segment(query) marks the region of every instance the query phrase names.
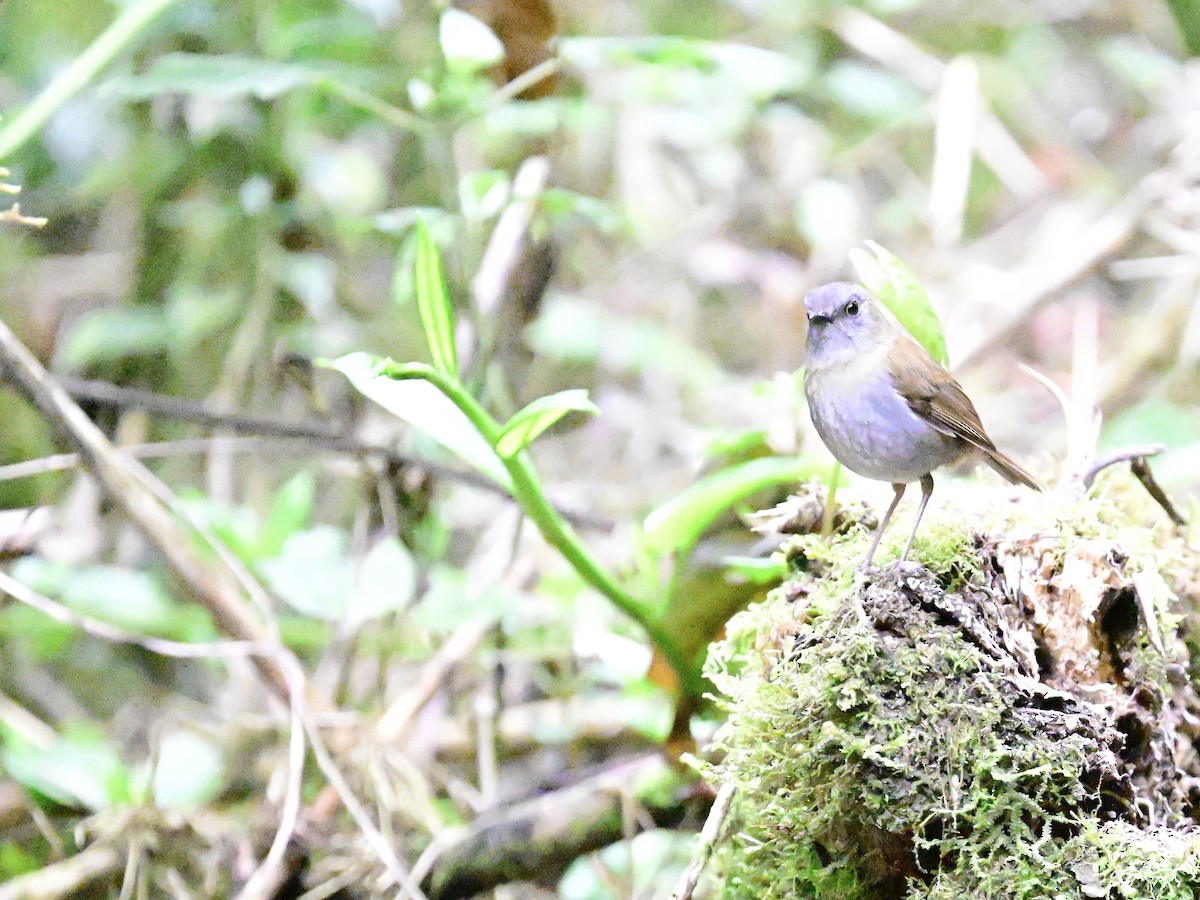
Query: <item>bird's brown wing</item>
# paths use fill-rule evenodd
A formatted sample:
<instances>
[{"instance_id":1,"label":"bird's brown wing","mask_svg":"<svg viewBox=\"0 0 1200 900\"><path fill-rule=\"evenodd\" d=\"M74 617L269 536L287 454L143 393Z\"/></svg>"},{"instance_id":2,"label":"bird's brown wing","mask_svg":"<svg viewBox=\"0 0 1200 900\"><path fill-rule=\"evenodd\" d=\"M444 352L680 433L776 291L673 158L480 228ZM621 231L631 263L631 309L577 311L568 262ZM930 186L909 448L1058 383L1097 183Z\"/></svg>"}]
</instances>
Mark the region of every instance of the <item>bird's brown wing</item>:
<instances>
[{"instance_id":1,"label":"bird's brown wing","mask_svg":"<svg viewBox=\"0 0 1200 900\"><path fill-rule=\"evenodd\" d=\"M911 338L902 335L896 342L891 356L893 381L897 391L906 401L911 410L939 431L961 439L986 452L995 452L995 446L984 430L979 416L971 401L953 377Z\"/></svg>"},{"instance_id":2,"label":"bird's brown wing","mask_svg":"<svg viewBox=\"0 0 1200 900\"><path fill-rule=\"evenodd\" d=\"M1037 479L997 448L986 433L975 407L955 379L918 344L905 334L897 339L891 358L894 386L914 413L939 431L962 440L981 451L986 462L1012 484L1023 484L1035 490L1043 489Z\"/></svg>"}]
</instances>

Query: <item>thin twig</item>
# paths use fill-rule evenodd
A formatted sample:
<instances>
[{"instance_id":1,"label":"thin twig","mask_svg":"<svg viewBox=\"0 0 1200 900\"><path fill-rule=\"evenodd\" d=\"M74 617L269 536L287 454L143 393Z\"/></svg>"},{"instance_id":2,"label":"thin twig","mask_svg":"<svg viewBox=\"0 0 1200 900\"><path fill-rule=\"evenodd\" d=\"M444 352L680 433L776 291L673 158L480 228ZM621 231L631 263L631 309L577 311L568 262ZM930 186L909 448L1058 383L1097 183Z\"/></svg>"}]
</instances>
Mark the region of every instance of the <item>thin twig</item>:
<instances>
[{"instance_id":1,"label":"thin twig","mask_svg":"<svg viewBox=\"0 0 1200 900\"><path fill-rule=\"evenodd\" d=\"M94 637L108 642L139 646L156 654L176 658L218 658L245 657L270 653L270 646L248 641L181 642L135 634L97 619L77 613L64 605L31 589L0 570L0 591L61 623L77 628Z\"/></svg>"},{"instance_id":2,"label":"thin twig","mask_svg":"<svg viewBox=\"0 0 1200 900\"><path fill-rule=\"evenodd\" d=\"M305 754L305 726L302 707L303 687L297 680L304 677L297 667L289 679L291 691L288 767L288 781L278 826L270 848L263 861L247 881L237 900L268 900L275 897L286 875L286 852L297 827L301 805Z\"/></svg>"},{"instance_id":3,"label":"thin twig","mask_svg":"<svg viewBox=\"0 0 1200 900\"><path fill-rule=\"evenodd\" d=\"M26 215L21 212L19 203L13 203L8 209L0 210L0 223L17 224L38 228L42 228L49 222L45 217L35 217Z\"/></svg>"},{"instance_id":4,"label":"thin twig","mask_svg":"<svg viewBox=\"0 0 1200 900\"><path fill-rule=\"evenodd\" d=\"M692 896L715 845L719 837L736 791L735 786L732 782L726 782L719 790L701 832L686 869L672 891L671 900L689 900Z\"/></svg>"},{"instance_id":5,"label":"thin twig","mask_svg":"<svg viewBox=\"0 0 1200 900\"><path fill-rule=\"evenodd\" d=\"M63 375L57 378L66 391L78 400L86 400L97 405L119 409L136 409L170 418L192 422L237 433L289 438L302 438L318 442L329 442L337 448L358 449L353 443L346 440L344 432L322 422L293 423L257 417L237 412L216 410L201 402L188 400L141 389L125 387L108 382Z\"/></svg>"},{"instance_id":6,"label":"thin twig","mask_svg":"<svg viewBox=\"0 0 1200 900\"><path fill-rule=\"evenodd\" d=\"M363 875L356 871L347 871L312 888L300 895L296 900L324 900L328 897L342 894L342 890L361 881Z\"/></svg>"},{"instance_id":7,"label":"thin twig","mask_svg":"<svg viewBox=\"0 0 1200 900\"><path fill-rule=\"evenodd\" d=\"M158 459L194 455L210 452L218 441L231 449L246 451L261 449L268 443L290 440L286 438L257 437L227 438L197 438L122 446L118 448L119 452L141 459ZM62 453L0 466L0 482L40 476L44 474L75 469L83 463L79 453Z\"/></svg>"},{"instance_id":8,"label":"thin twig","mask_svg":"<svg viewBox=\"0 0 1200 900\"><path fill-rule=\"evenodd\" d=\"M305 717L305 726L316 763L330 784L334 788L346 809L389 873L393 884L398 885L409 900L428 900L418 884L396 855L391 845L374 822L366 809L355 795L334 761L319 732Z\"/></svg>"},{"instance_id":9,"label":"thin twig","mask_svg":"<svg viewBox=\"0 0 1200 900\"><path fill-rule=\"evenodd\" d=\"M512 280L512 274L521 258L528 228L549 174L549 164L545 156L534 156L525 160L517 170L512 183L512 199L498 219L487 244L477 272L471 283L473 299L473 315L469 323L465 320L460 324L467 329L461 342L464 352L461 366L462 372L485 365L492 348L494 324L504 296Z\"/></svg>"},{"instance_id":10,"label":"thin twig","mask_svg":"<svg viewBox=\"0 0 1200 900\"><path fill-rule=\"evenodd\" d=\"M549 163L545 156L534 156L525 160L518 169L513 179L512 188L513 199L501 215L490 238L472 285L477 312L484 317L495 314L520 254L520 250L539 198L545 187L549 172Z\"/></svg>"},{"instance_id":11,"label":"thin twig","mask_svg":"<svg viewBox=\"0 0 1200 900\"><path fill-rule=\"evenodd\" d=\"M384 745L392 745L400 739L410 723L434 695L451 669L470 655L490 631L494 623L490 617L466 622L456 630L436 652L425 662L415 680L409 688L395 698L378 720L375 730L375 738Z\"/></svg>"},{"instance_id":12,"label":"thin twig","mask_svg":"<svg viewBox=\"0 0 1200 900\"><path fill-rule=\"evenodd\" d=\"M495 679L486 677L481 679L473 694L472 710L476 733L475 762L480 803L475 812L487 811L495 807L498 793L499 771L496 736L499 707L497 696L497 685ZM489 673L494 676L498 663L493 665Z\"/></svg>"},{"instance_id":13,"label":"thin twig","mask_svg":"<svg viewBox=\"0 0 1200 900\"><path fill-rule=\"evenodd\" d=\"M1095 461L1083 474L1081 479L1085 488L1090 488L1101 471L1116 464L1126 461L1130 461L1131 472L1176 525L1182 527L1187 523L1154 477L1149 465L1148 459L1163 452L1166 445L1155 443L1121 448L1111 452Z\"/></svg>"},{"instance_id":14,"label":"thin twig","mask_svg":"<svg viewBox=\"0 0 1200 900\"><path fill-rule=\"evenodd\" d=\"M1173 523L1181 527L1186 526L1186 521L1174 506L1165 492L1153 477L1146 455L1141 455L1131 460L1131 471L1143 485L1147 491L1161 506Z\"/></svg>"},{"instance_id":15,"label":"thin twig","mask_svg":"<svg viewBox=\"0 0 1200 900\"><path fill-rule=\"evenodd\" d=\"M80 891L92 881L115 872L123 867L122 857L116 849L107 845L98 844L89 847L76 855L58 862L49 864L34 872L18 876L0 885L0 900L56 900L70 896L80 896Z\"/></svg>"},{"instance_id":16,"label":"thin twig","mask_svg":"<svg viewBox=\"0 0 1200 900\"><path fill-rule=\"evenodd\" d=\"M227 567L200 554L184 528L145 484L155 480L140 462L119 452L2 320L0 324L0 367L41 413L68 437L110 499L118 506L213 617L221 631L237 640L260 646L272 643L260 620L253 614L233 573ZM287 688L279 660L290 653L279 645L273 653L255 654L250 657L277 697L287 699Z\"/></svg>"},{"instance_id":17,"label":"thin twig","mask_svg":"<svg viewBox=\"0 0 1200 900\"><path fill-rule=\"evenodd\" d=\"M58 736L54 729L6 695L0 692L0 723L8 733L19 738L34 747L43 750L48 748L57 741Z\"/></svg>"},{"instance_id":18,"label":"thin twig","mask_svg":"<svg viewBox=\"0 0 1200 900\"><path fill-rule=\"evenodd\" d=\"M72 397L101 406L118 409L135 409L182 421L188 421L244 435L304 441L335 452L345 453L366 459L377 458L392 467L420 467L440 479L452 480L511 499L505 487L475 472L431 461L419 456L400 453L384 445L362 442L347 435L346 431L321 422L290 423L234 412L214 410L202 403L103 382L64 375L58 380ZM560 514L578 527L611 532L612 522L591 515L559 510ZM148 458L168 454L154 451L145 453ZM33 470L29 474L40 474L42 470ZM231 448L243 446L231 443ZM66 457L49 457L55 460Z\"/></svg>"},{"instance_id":19,"label":"thin twig","mask_svg":"<svg viewBox=\"0 0 1200 900\"><path fill-rule=\"evenodd\" d=\"M132 900L134 891L137 887L145 849L142 836L135 832L130 839L126 850L125 857L126 862L120 891L117 900Z\"/></svg>"},{"instance_id":20,"label":"thin twig","mask_svg":"<svg viewBox=\"0 0 1200 900\"><path fill-rule=\"evenodd\" d=\"M407 110L390 103L349 83L334 79L328 79L319 83L318 87L367 112L399 131L428 136L436 127L435 123Z\"/></svg>"},{"instance_id":21,"label":"thin twig","mask_svg":"<svg viewBox=\"0 0 1200 900\"><path fill-rule=\"evenodd\" d=\"M522 93L540 82L557 74L562 64L560 58L552 57L541 62L523 72L496 90L487 102L488 108L495 108L517 97Z\"/></svg>"},{"instance_id":22,"label":"thin twig","mask_svg":"<svg viewBox=\"0 0 1200 900\"><path fill-rule=\"evenodd\" d=\"M1163 452L1165 445L1160 443L1142 444L1117 449L1099 458L1083 473L1082 481L1085 488L1091 488L1098 474L1104 469L1125 461L1154 456Z\"/></svg>"}]
</instances>

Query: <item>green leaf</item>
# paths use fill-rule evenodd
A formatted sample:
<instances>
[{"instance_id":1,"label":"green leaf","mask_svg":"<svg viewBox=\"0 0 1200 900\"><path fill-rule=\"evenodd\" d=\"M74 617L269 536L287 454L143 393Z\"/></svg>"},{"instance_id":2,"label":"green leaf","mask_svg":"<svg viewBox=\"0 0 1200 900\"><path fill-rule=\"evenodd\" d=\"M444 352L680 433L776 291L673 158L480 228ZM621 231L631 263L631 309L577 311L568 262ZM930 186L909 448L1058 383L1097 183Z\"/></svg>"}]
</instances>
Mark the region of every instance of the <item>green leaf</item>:
<instances>
[{"instance_id":1,"label":"green leaf","mask_svg":"<svg viewBox=\"0 0 1200 900\"><path fill-rule=\"evenodd\" d=\"M644 521L644 542L648 550L659 555L686 552L713 521L735 504L762 488L824 476L828 473L827 463L795 457L767 457L749 461L720 470L696 482L649 514Z\"/></svg>"},{"instance_id":2,"label":"green leaf","mask_svg":"<svg viewBox=\"0 0 1200 900\"><path fill-rule=\"evenodd\" d=\"M164 309L138 306L125 309L97 310L81 318L69 334L55 361L56 368L73 371L95 363L112 361L160 352L171 348L178 337Z\"/></svg>"},{"instance_id":3,"label":"green leaf","mask_svg":"<svg viewBox=\"0 0 1200 900\"><path fill-rule=\"evenodd\" d=\"M21 739L9 736L0 755L0 762L14 780L61 804L99 811L128 801L130 797L130 777L115 747L100 734L84 727L72 727L49 746L35 746Z\"/></svg>"},{"instance_id":4,"label":"green leaf","mask_svg":"<svg viewBox=\"0 0 1200 900\"><path fill-rule=\"evenodd\" d=\"M463 570L439 564L428 571L429 587L409 613L406 620L411 625L437 635L449 635L465 623L471 621L501 621L508 617L515 619L528 609L528 597L517 590L498 584L479 584L474 580L469 581Z\"/></svg>"},{"instance_id":5,"label":"green leaf","mask_svg":"<svg viewBox=\"0 0 1200 900\"><path fill-rule=\"evenodd\" d=\"M310 529L293 534L285 541L280 555L262 562L259 568L272 590L294 609L310 617L330 621L338 621L342 617L346 600L353 588L352 567L346 551L346 534L331 525L317 525Z\"/></svg>"},{"instance_id":6,"label":"green leaf","mask_svg":"<svg viewBox=\"0 0 1200 900\"><path fill-rule=\"evenodd\" d=\"M503 458L511 458L533 442L542 433L569 412L575 411L598 415L599 410L590 400L585 389L571 389L535 399L508 420L496 442L496 452Z\"/></svg>"},{"instance_id":7,"label":"green leaf","mask_svg":"<svg viewBox=\"0 0 1200 900\"><path fill-rule=\"evenodd\" d=\"M286 539L309 523L315 499L315 479L310 471L302 471L279 488L274 497L267 517L259 533L255 548L258 558L268 558L279 554Z\"/></svg>"},{"instance_id":8,"label":"green leaf","mask_svg":"<svg viewBox=\"0 0 1200 900\"><path fill-rule=\"evenodd\" d=\"M0 880L7 880L16 876L33 872L42 868L49 860L42 855L37 855L14 841L8 840L0 843Z\"/></svg>"},{"instance_id":9,"label":"green leaf","mask_svg":"<svg viewBox=\"0 0 1200 900\"><path fill-rule=\"evenodd\" d=\"M762 429L742 429L715 433L704 447L702 451L703 458L711 463L725 465L771 454L768 442L768 433Z\"/></svg>"},{"instance_id":10,"label":"green leaf","mask_svg":"<svg viewBox=\"0 0 1200 900\"><path fill-rule=\"evenodd\" d=\"M463 216L471 223L483 222L499 214L510 199L511 183L508 173L502 170L489 169L466 173L459 179L459 200Z\"/></svg>"},{"instance_id":11,"label":"green leaf","mask_svg":"<svg viewBox=\"0 0 1200 900\"><path fill-rule=\"evenodd\" d=\"M273 99L288 91L299 87L316 85L332 79L362 80L362 74L344 66L306 62L284 62L230 54L214 55L177 52L158 57L147 71L141 74L112 79L102 86L102 91L128 99L146 99L169 93L223 97L252 96L265 100Z\"/></svg>"},{"instance_id":12,"label":"green leaf","mask_svg":"<svg viewBox=\"0 0 1200 900\"><path fill-rule=\"evenodd\" d=\"M539 203L539 212L555 221L566 219L575 215L592 227L607 235L616 234L621 228L623 223L619 214L605 201L588 195L562 188L548 188L541 196Z\"/></svg>"},{"instance_id":13,"label":"green leaf","mask_svg":"<svg viewBox=\"0 0 1200 900\"><path fill-rule=\"evenodd\" d=\"M278 552L278 546L264 553L260 548L263 542L263 524L256 514L247 509L225 505L192 488L182 488L178 496L190 518L209 529L242 560L252 564L264 557L273 555ZM281 535L278 540L280 544L287 535Z\"/></svg>"},{"instance_id":14,"label":"green leaf","mask_svg":"<svg viewBox=\"0 0 1200 900\"><path fill-rule=\"evenodd\" d=\"M608 371L638 373L649 367L688 386L704 390L725 380L726 376L710 357L659 324L643 317L625 317L615 314L609 307L572 297L559 296L548 302L538 317L526 328L525 337L535 351L557 361L594 363Z\"/></svg>"},{"instance_id":15,"label":"green leaf","mask_svg":"<svg viewBox=\"0 0 1200 900\"><path fill-rule=\"evenodd\" d=\"M80 639L80 632L72 626L59 622L32 608L18 603L10 603L0 611L0 639L6 647L18 647L34 662L56 662L71 652L72 645Z\"/></svg>"},{"instance_id":16,"label":"green leaf","mask_svg":"<svg viewBox=\"0 0 1200 900\"><path fill-rule=\"evenodd\" d=\"M439 252L427 225L423 219L418 219L416 227L417 241L414 277L418 309L433 364L443 374L457 378L457 361L454 337L454 319L452 306L446 286Z\"/></svg>"},{"instance_id":17,"label":"green leaf","mask_svg":"<svg viewBox=\"0 0 1200 900\"><path fill-rule=\"evenodd\" d=\"M1194 56L1200 56L1200 8L1194 0L1167 0L1167 4L1175 21L1189 55Z\"/></svg>"},{"instance_id":18,"label":"green leaf","mask_svg":"<svg viewBox=\"0 0 1200 900\"><path fill-rule=\"evenodd\" d=\"M1130 34L1119 34L1109 38L1101 45L1099 55L1109 69L1130 87L1147 94L1155 94L1167 90L1178 80L1181 63L1171 53L1137 36ZM1184 0L1190 4L1193 0Z\"/></svg>"},{"instance_id":19,"label":"green leaf","mask_svg":"<svg viewBox=\"0 0 1200 900\"><path fill-rule=\"evenodd\" d=\"M948 363L946 343L940 322L923 288L911 271L899 258L877 243L865 241L874 256L853 248L849 254L860 280L867 289L886 305L896 318L935 359L944 366Z\"/></svg>"},{"instance_id":20,"label":"green leaf","mask_svg":"<svg viewBox=\"0 0 1200 900\"><path fill-rule=\"evenodd\" d=\"M778 583L788 575L788 565L778 553L767 557L732 556L724 558L722 562L728 575L753 584L761 585Z\"/></svg>"},{"instance_id":21,"label":"green leaf","mask_svg":"<svg viewBox=\"0 0 1200 900\"><path fill-rule=\"evenodd\" d=\"M220 750L213 742L195 732L180 730L166 733L159 744L152 781L152 791L155 804L160 809L186 810L199 808L214 799L224 787L225 767Z\"/></svg>"},{"instance_id":22,"label":"green leaf","mask_svg":"<svg viewBox=\"0 0 1200 900\"><path fill-rule=\"evenodd\" d=\"M409 603L416 591L416 565L408 549L395 537L386 537L374 544L357 564L347 554L345 533L329 525L320 525L289 537L279 557L263 562L260 567L272 588L294 609L310 617L354 626L396 611Z\"/></svg>"},{"instance_id":23,"label":"green leaf","mask_svg":"<svg viewBox=\"0 0 1200 900\"><path fill-rule=\"evenodd\" d=\"M599 37L564 37L557 42L560 57L572 66L587 71L614 63L626 68L632 63L663 69L691 69L726 86L732 85L753 100L766 100L780 93L799 90L811 79L815 64L816 53L812 42L800 38L791 42L787 54L733 41L711 41L675 36Z\"/></svg>"},{"instance_id":24,"label":"green leaf","mask_svg":"<svg viewBox=\"0 0 1200 900\"><path fill-rule=\"evenodd\" d=\"M388 536L378 541L367 553L358 568L353 591L347 603L346 618L350 624L358 624L396 611L407 605L414 595L416 588L416 565L409 550L395 536Z\"/></svg>"},{"instance_id":25,"label":"green leaf","mask_svg":"<svg viewBox=\"0 0 1200 900\"><path fill-rule=\"evenodd\" d=\"M902 121L916 114L927 102L925 95L897 75L885 69L849 60L842 60L831 65L823 75L821 86L827 99L850 115L864 119L878 126L884 126Z\"/></svg>"},{"instance_id":26,"label":"green leaf","mask_svg":"<svg viewBox=\"0 0 1200 900\"><path fill-rule=\"evenodd\" d=\"M432 439L475 469L507 488L512 484L503 464L492 448L462 411L434 385L422 379L396 380L378 373L379 359L365 352L356 352L335 360L320 363L343 373L357 390Z\"/></svg>"},{"instance_id":27,"label":"green leaf","mask_svg":"<svg viewBox=\"0 0 1200 900\"><path fill-rule=\"evenodd\" d=\"M48 561L39 557L27 556L17 562L12 569L13 577L37 591L55 598L75 611L133 632L184 641L209 639L215 634L211 619L203 608L193 603L181 603L174 599L156 577L147 571L110 565L78 566Z\"/></svg>"}]
</instances>

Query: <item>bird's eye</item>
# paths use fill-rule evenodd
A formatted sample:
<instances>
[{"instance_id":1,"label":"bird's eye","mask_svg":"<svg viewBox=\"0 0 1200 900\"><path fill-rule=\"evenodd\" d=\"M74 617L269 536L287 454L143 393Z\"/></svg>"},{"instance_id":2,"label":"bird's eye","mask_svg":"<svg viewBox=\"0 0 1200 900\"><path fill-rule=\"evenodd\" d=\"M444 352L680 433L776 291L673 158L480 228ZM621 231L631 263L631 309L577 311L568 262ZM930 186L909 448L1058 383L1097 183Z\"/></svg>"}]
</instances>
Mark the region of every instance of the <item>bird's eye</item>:
<instances>
[{"instance_id":1,"label":"bird's eye","mask_svg":"<svg viewBox=\"0 0 1200 900\"><path fill-rule=\"evenodd\" d=\"M851 299L844 307L844 312L850 316L858 316L860 309L859 301L856 299Z\"/></svg>"}]
</instances>

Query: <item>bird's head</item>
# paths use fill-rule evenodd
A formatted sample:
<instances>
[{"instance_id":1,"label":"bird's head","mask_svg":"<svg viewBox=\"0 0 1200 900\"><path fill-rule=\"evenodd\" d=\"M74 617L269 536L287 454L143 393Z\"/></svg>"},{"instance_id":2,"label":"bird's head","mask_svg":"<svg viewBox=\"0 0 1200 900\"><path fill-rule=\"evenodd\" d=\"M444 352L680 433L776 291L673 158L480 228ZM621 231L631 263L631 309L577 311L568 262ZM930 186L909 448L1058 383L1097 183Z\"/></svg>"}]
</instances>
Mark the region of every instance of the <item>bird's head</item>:
<instances>
[{"instance_id":1,"label":"bird's head","mask_svg":"<svg viewBox=\"0 0 1200 900\"><path fill-rule=\"evenodd\" d=\"M870 351L891 336L889 313L877 299L859 284L848 282L834 282L817 287L809 292L805 299L808 327L808 350L811 365L813 361Z\"/></svg>"}]
</instances>

